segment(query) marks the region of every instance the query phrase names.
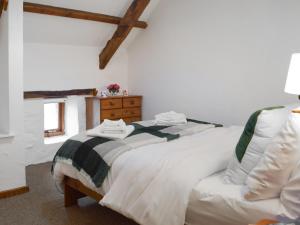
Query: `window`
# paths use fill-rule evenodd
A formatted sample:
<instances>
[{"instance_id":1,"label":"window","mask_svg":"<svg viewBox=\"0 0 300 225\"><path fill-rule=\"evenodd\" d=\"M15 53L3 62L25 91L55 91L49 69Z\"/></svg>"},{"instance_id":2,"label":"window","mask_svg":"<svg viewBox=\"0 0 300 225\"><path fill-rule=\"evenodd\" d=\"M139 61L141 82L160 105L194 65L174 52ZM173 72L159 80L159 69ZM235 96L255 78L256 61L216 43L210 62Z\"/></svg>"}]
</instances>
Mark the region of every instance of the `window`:
<instances>
[{"instance_id":1,"label":"window","mask_svg":"<svg viewBox=\"0 0 300 225\"><path fill-rule=\"evenodd\" d=\"M46 137L50 137L64 135L65 133L65 107L65 103L45 103L44 106L44 136Z\"/></svg>"}]
</instances>

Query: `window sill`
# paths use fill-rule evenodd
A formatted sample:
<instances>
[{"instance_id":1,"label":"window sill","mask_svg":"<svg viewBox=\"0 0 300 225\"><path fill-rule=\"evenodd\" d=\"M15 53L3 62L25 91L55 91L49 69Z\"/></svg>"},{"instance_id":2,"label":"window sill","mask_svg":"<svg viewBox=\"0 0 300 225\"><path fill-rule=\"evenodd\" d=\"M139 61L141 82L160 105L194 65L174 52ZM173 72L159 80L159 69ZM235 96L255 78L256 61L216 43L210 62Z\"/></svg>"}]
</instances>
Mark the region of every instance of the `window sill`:
<instances>
[{"instance_id":1,"label":"window sill","mask_svg":"<svg viewBox=\"0 0 300 225\"><path fill-rule=\"evenodd\" d=\"M53 144L62 143L66 141L69 137L70 136L64 135L60 136L50 137L45 137L44 140L44 144L48 145Z\"/></svg>"},{"instance_id":2,"label":"window sill","mask_svg":"<svg viewBox=\"0 0 300 225\"><path fill-rule=\"evenodd\" d=\"M0 133L0 139L11 138L15 136L15 134L13 133Z\"/></svg>"}]
</instances>

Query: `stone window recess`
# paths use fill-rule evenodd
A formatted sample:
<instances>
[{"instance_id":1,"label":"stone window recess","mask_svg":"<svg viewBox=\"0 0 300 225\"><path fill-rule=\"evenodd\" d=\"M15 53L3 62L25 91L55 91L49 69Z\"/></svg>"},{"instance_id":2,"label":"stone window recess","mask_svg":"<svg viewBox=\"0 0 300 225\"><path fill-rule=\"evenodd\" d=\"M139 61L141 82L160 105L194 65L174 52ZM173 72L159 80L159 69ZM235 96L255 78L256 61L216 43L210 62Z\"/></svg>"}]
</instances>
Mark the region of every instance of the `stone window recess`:
<instances>
[{"instance_id":1,"label":"stone window recess","mask_svg":"<svg viewBox=\"0 0 300 225\"><path fill-rule=\"evenodd\" d=\"M45 137L49 137L60 136L65 135L65 103L63 102L50 102L48 103L44 103L44 135Z\"/></svg>"}]
</instances>

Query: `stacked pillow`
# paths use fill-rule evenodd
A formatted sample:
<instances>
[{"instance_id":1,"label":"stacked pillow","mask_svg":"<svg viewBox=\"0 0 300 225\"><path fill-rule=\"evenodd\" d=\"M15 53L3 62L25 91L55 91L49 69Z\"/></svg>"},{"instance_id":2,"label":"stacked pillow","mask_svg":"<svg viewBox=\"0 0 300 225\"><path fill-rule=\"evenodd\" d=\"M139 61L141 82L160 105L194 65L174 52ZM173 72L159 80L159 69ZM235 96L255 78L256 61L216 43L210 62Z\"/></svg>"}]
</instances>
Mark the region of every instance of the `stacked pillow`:
<instances>
[{"instance_id":1,"label":"stacked pillow","mask_svg":"<svg viewBox=\"0 0 300 225\"><path fill-rule=\"evenodd\" d=\"M288 182L283 188L281 192L280 197L282 203L288 211L293 219L295 220L300 219L300 161L297 166L294 170Z\"/></svg>"},{"instance_id":2,"label":"stacked pillow","mask_svg":"<svg viewBox=\"0 0 300 225\"><path fill-rule=\"evenodd\" d=\"M250 172L257 164L262 157L267 146L271 141L274 136L279 132L287 120L289 113L290 115L291 107L285 107L281 106L279 107L266 108L255 112L252 114L248 121L237 145L235 151L234 155L225 173L224 178L225 183L237 184L240 185L245 184L247 177Z\"/></svg>"},{"instance_id":3,"label":"stacked pillow","mask_svg":"<svg viewBox=\"0 0 300 225\"><path fill-rule=\"evenodd\" d=\"M296 166L300 158L300 114L296 113L291 113L288 120L284 126L267 147L262 158L254 169L249 174L246 181L247 191L244 196L246 200L258 200L279 197L283 186L287 183L292 172Z\"/></svg>"},{"instance_id":4,"label":"stacked pillow","mask_svg":"<svg viewBox=\"0 0 300 225\"><path fill-rule=\"evenodd\" d=\"M245 198L249 200L256 200L280 197L282 203L294 219L300 218L300 114L296 113L290 111L298 106L292 105L291 106L267 108L258 111L251 115L248 121L237 145L233 158L229 164L224 177L225 182L242 185L246 186Z\"/></svg>"}]
</instances>

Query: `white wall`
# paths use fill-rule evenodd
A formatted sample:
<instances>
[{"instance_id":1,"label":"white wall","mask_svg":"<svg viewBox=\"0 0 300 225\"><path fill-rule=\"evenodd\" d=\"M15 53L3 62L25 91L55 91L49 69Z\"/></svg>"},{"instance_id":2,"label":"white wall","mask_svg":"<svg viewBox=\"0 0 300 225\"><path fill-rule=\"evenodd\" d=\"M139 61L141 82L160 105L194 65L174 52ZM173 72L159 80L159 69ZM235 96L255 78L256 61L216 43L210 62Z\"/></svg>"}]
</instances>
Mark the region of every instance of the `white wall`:
<instances>
[{"instance_id":1,"label":"white wall","mask_svg":"<svg viewBox=\"0 0 300 225\"><path fill-rule=\"evenodd\" d=\"M151 16L148 28L139 35L129 50L129 91L144 95L144 118L149 119L156 113L173 109L178 111L185 112L188 116L203 120L218 122L228 124L241 124L245 122L251 112L261 107L282 104L297 101L297 97L288 95L283 92L291 54L300 51L300 32L299 28L300 14L300 0L254 0L250 1L242 0L191 0L187 1L175 0L165 0L160 2L155 12Z\"/></svg>"},{"instance_id":2,"label":"white wall","mask_svg":"<svg viewBox=\"0 0 300 225\"><path fill-rule=\"evenodd\" d=\"M8 75L8 89L9 93L8 97L9 123L9 131L15 134L15 136L10 138L0 139L0 191L6 190L26 185L25 174L24 138L23 106L23 0L13 0L15 1L10 1L8 9L8 22L7 26L9 40L8 43L8 74L3 73L2 67L0 68L1 76ZM1 36L7 34L3 33L0 33ZM1 100L1 108L3 106Z\"/></svg>"},{"instance_id":3,"label":"white wall","mask_svg":"<svg viewBox=\"0 0 300 225\"><path fill-rule=\"evenodd\" d=\"M0 21L0 71L0 101L1 105L0 110L0 134L4 134L9 132L9 96L8 89L9 83L8 76L9 78L8 71L8 17L7 13L3 13L1 18Z\"/></svg>"},{"instance_id":4,"label":"white wall","mask_svg":"<svg viewBox=\"0 0 300 225\"><path fill-rule=\"evenodd\" d=\"M100 88L112 82L119 82L123 88L127 88L128 74L128 65L127 52L121 49L113 58L111 62L105 70L99 70L99 57L98 57L101 48L95 47L59 45L25 43L24 50L24 88L26 91L43 90L62 90L82 88Z\"/></svg>"}]
</instances>

